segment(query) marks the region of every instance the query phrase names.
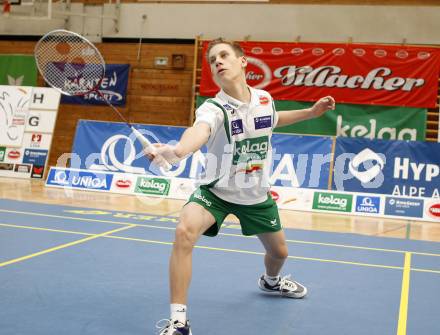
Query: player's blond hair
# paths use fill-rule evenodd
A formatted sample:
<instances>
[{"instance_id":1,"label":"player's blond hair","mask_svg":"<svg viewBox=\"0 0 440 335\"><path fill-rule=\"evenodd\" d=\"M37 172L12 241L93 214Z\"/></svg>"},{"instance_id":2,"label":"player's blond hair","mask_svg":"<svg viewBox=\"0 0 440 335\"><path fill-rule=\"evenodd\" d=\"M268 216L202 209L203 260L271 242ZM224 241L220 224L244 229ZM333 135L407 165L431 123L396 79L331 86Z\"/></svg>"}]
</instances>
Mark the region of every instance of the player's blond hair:
<instances>
[{"instance_id":1,"label":"player's blond hair","mask_svg":"<svg viewBox=\"0 0 440 335\"><path fill-rule=\"evenodd\" d=\"M226 44L230 46L232 48L238 58L239 57L244 56L244 51L238 42L226 40L226 39L220 37L209 42L208 47L206 52L206 56L209 62L209 53L212 48L216 45L221 44Z\"/></svg>"}]
</instances>

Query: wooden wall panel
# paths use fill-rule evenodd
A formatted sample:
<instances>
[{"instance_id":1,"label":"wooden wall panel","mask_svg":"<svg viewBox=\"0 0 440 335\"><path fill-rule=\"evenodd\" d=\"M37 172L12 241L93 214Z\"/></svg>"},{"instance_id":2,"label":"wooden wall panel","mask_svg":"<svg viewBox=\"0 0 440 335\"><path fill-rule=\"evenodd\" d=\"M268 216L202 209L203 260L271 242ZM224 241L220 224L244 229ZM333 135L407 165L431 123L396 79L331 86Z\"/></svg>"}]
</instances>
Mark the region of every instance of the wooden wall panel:
<instances>
[{"instance_id":1,"label":"wooden wall panel","mask_svg":"<svg viewBox=\"0 0 440 335\"><path fill-rule=\"evenodd\" d=\"M146 43L141 46L141 52L139 58L139 45L135 43L101 43L97 45L107 63L117 63L130 64L131 68L129 79L127 106L119 109L130 122L187 126L190 119L190 104L192 92L192 78L194 59L194 46L185 44L170 44ZM119 118L107 106L75 105L61 104L54 133L52 148L49 160L49 165L55 165L59 156L66 152L70 152L78 119L87 119L120 122ZM35 42L15 41L0 41L0 54L32 54ZM181 69L173 69L171 63L173 54L180 54L185 56L185 67ZM158 68L154 67L154 57L168 57L168 65ZM38 81L40 86L44 86L41 76Z\"/></svg>"}]
</instances>

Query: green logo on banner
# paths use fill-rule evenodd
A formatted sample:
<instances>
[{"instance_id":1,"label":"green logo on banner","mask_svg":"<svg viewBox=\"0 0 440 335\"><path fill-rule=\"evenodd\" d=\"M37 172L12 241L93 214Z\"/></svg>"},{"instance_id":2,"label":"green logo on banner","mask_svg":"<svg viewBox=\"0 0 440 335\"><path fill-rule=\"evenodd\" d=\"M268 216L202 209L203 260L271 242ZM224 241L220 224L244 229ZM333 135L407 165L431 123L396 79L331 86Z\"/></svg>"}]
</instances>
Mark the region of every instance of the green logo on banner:
<instances>
[{"instance_id":1,"label":"green logo on banner","mask_svg":"<svg viewBox=\"0 0 440 335\"><path fill-rule=\"evenodd\" d=\"M400 126L390 121L387 124L394 127L387 126L383 126L387 122L377 118L368 119L367 117L361 120L360 119L356 125L351 119L347 122L344 120L342 115L338 115L336 125L336 136L351 137L363 137L371 139L375 139L408 140L414 141L418 139L417 134L418 129L413 127L413 125L408 125L408 129ZM388 112L390 115L396 113L392 112Z\"/></svg>"},{"instance_id":2,"label":"green logo on banner","mask_svg":"<svg viewBox=\"0 0 440 335\"><path fill-rule=\"evenodd\" d=\"M162 178L139 177L138 177L136 186L135 193L149 194L154 195L168 195L170 188L170 180Z\"/></svg>"},{"instance_id":3,"label":"green logo on banner","mask_svg":"<svg viewBox=\"0 0 440 335\"><path fill-rule=\"evenodd\" d=\"M233 164L237 164L238 162L242 163L246 163L253 160L263 160L266 158L269 144L268 136L262 136L262 137L246 139L244 140L235 142L235 145L233 155Z\"/></svg>"},{"instance_id":4,"label":"green logo on banner","mask_svg":"<svg viewBox=\"0 0 440 335\"><path fill-rule=\"evenodd\" d=\"M19 55L0 55L0 85L23 86L37 86L37 69L34 57L33 56Z\"/></svg>"},{"instance_id":5,"label":"green logo on banner","mask_svg":"<svg viewBox=\"0 0 440 335\"><path fill-rule=\"evenodd\" d=\"M313 202L313 209L344 212L351 212L352 206L352 201L353 197L352 195L331 193L321 192L315 192Z\"/></svg>"},{"instance_id":6,"label":"green logo on banner","mask_svg":"<svg viewBox=\"0 0 440 335\"><path fill-rule=\"evenodd\" d=\"M6 148L4 147L0 147L0 162L3 162L5 157Z\"/></svg>"}]
</instances>

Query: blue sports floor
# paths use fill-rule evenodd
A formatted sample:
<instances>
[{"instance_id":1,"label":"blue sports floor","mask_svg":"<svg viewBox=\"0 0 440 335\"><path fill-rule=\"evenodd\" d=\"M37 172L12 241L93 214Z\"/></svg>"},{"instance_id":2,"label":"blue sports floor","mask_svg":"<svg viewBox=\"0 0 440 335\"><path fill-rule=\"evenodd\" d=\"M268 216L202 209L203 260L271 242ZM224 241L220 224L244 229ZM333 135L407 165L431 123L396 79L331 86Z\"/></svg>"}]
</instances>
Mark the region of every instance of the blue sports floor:
<instances>
[{"instance_id":1,"label":"blue sports floor","mask_svg":"<svg viewBox=\"0 0 440 335\"><path fill-rule=\"evenodd\" d=\"M225 226L217 238L202 238L194 252L193 277L190 293L189 314L194 335L396 335L440 335L440 243L363 236L359 235L286 229L290 255L283 270L308 287L310 293L305 299L297 300L265 295L257 287L257 279L263 271L263 250L257 238L244 237L234 224ZM169 316L168 287L168 262L177 218L152 215L40 204L0 199L0 335L141 335L156 334L155 322Z\"/></svg>"}]
</instances>

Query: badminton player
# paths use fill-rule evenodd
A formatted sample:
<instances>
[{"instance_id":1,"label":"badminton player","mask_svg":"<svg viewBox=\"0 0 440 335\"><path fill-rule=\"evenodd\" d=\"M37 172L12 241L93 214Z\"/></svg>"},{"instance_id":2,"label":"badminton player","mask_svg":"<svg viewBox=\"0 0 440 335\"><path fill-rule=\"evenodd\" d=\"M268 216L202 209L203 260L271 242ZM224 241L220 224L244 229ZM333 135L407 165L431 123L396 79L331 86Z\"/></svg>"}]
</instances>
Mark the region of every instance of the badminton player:
<instances>
[{"instance_id":1,"label":"badminton player","mask_svg":"<svg viewBox=\"0 0 440 335\"><path fill-rule=\"evenodd\" d=\"M329 96L320 99L309 109L276 112L271 95L266 91L255 89L247 85L245 75L247 60L239 44L221 39L216 39L209 44L206 55L209 62L213 78L220 89L215 98L207 100L197 110L194 125L186 130L177 144L173 146L162 144L157 146L157 157L148 157L157 160L165 159L172 163L200 149L203 145L207 145L207 160L205 174L196 190L181 211L170 260L170 293L171 311L170 318L158 323L161 335L192 335L187 316L187 298L192 272L192 251L200 235L216 236L226 216L232 214L239 218L243 235L256 235L265 248L264 272L258 279L258 287L265 292L291 298L303 298L307 293L307 288L289 276L281 276L280 272L288 254L288 250L277 207L269 192L269 178L271 154L271 136L275 126L284 126L323 115L326 111L335 109L335 100Z\"/></svg>"}]
</instances>

